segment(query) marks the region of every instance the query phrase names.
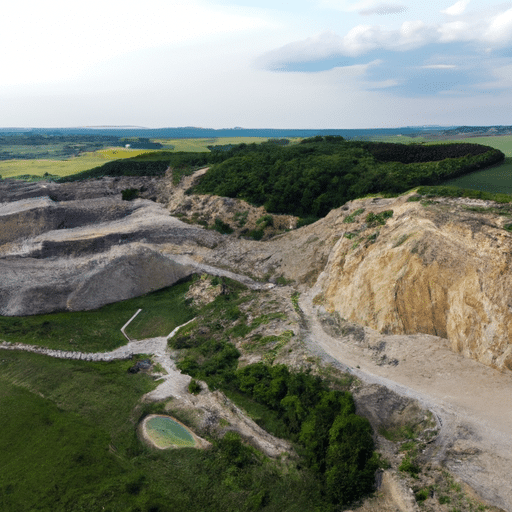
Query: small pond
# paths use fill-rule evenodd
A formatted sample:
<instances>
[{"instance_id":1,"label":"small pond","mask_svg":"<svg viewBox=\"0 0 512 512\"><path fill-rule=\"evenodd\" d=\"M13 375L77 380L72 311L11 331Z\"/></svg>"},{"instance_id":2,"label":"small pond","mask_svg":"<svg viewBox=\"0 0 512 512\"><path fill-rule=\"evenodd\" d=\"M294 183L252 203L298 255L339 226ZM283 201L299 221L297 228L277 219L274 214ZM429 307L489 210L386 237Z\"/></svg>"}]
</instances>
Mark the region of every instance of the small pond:
<instances>
[{"instance_id":1,"label":"small pond","mask_svg":"<svg viewBox=\"0 0 512 512\"><path fill-rule=\"evenodd\" d=\"M186 427L169 416L154 415L145 419L144 426L146 435L153 444L158 448L187 447L196 447L196 441L192 433Z\"/></svg>"}]
</instances>

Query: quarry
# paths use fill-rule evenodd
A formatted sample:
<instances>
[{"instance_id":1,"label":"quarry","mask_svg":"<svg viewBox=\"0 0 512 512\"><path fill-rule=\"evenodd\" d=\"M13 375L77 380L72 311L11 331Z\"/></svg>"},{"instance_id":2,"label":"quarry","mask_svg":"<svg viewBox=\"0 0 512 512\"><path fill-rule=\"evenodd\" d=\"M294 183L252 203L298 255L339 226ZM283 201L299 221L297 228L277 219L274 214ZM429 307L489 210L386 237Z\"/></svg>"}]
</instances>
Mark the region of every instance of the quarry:
<instances>
[{"instance_id":1,"label":"quarry","mask_svg":"<svg viewBox=\"0 0 512 512\"><path fill-rule=\"evenodd\" d=\"M512 410L509 406L512 386L512 349L509 343L512 327L511 276L512 234L508 228L508 206L467 198L422 198L413 191L395 198L371 197L351 201L314 223L297 229L297 216L276 215L261 241L244 237L235 220L244 215L246 229L254 227L265 211L241 200L184 193L204 170L173 184L171 171L163 178L106 178L70 183L0 181L0 315L8 317L91 310L158 290L198 275L206 276L191 287L190 300L206 304L224 291L215 279L231 278L259 295L242 310L251 319L275 310L280 314L236 342L243 364L267 360L271 353L272 362L339 375L349 375L357 412L369 420L378 438L378 448L391 463L381 472L378 495L350 510L369 511L453 510L439 501L441 481L455 478L468 497L462 510L512 510L509 470L512 465ZM150 354L161 370L150 370L162 384L144 397L148 401L168 400L168 409L187 411L199 433L233 429L270 458L293 451L287 443L264 432L219 391L210 391L204 382L196 396L186 390L191 380L176 369L166 338L134 341L106 355L82 353L87 360L127 359L135 354ZM407 475L397 469L407 455L382 433L404 425L418 426L415 440L421 447L422 477ZM81 359L79 347L69 354L13 344L0 339L0 349L32 351L55 357ZM199 220L215 218L234 227L234 234L222 234L201 224ZM143 190L139 198L123 202L120 191L133 187ZM257 340L274 336L270 352L256 350ZM431 490L424 500L415 499L419 488Z\"/></svg>"}]
</instances>

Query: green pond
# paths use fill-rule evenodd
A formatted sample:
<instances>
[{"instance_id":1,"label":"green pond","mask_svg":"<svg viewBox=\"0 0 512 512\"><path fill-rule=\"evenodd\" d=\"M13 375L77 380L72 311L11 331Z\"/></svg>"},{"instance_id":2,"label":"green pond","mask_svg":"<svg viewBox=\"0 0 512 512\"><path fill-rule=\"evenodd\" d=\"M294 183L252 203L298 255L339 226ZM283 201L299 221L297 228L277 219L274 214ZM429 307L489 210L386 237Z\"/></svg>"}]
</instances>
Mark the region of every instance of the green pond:
<instances>
[{"instance_id":1,"label":"green pond","mask_svg":"<svg viewBox=\"0 0 512 512\"><path fill-rule=\"evenodd\" d=\"M147 434L153 443L160 448L181 447L194 447L196 443L192 434L188 429L170 417L168 416L155 416L148 419L145 424Z\"/></svg>"}]
</instances>

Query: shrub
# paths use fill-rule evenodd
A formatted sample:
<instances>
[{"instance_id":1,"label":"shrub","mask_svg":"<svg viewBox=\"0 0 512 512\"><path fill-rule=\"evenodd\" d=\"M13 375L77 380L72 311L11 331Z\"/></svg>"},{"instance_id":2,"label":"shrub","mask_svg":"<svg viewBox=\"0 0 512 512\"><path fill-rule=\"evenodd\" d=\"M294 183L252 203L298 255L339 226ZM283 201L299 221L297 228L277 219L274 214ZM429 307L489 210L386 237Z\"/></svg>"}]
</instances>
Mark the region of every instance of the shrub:
<instances>
[{"instance_id":1,"label":"shrub","mask_svg":"<svg viewBox=\"0 0 512 512\"><path fill-rule=\"evenodd\" d=\"M373 212L368 213L368 214L365 220L370 226L381 225L385 225L387 219L392 217L393 215L393 210L387 210L375 215Z\"/></svg>"},{"instance_id":2,"label":"shrub","mask_svg":"<svg viewBox=\"0 0 512 512\"><path fill-rule=\"evenodd\" d=\"M319 220L319 218L318 217L310 216L306 216L308 217L300 218L298 219L296 227L299 228L303 226L311 224Z\"/></svg>"},{"instance_id":3,"label":"shrub","mask_svg":"<svg viewBox=\"0 0 512 512\"><path fill-rule=\"evenodd\" d=\"M429 498L430 493L430 489L428 488L422 488L415 493L415 498L417 502L422 502Z\"/></svg>"},{"instance_id":4,"label":"shrub","mask_svg":"<svg viewBox=\"0 0 512 512\"><path fill-rule=\"evenodd\" d=\"M139 193L139 189L133 188L129 188L121 191L122 197L123 200L130 201L138 197Z\"/></svg>"},{"instance_id":5,"label":"shrub","mask_svg":"<svg viewBox=\"0 0 512 512\"><path fill-rule=\"evenodd\" d=\"M366 210L363 208L362 208L355 210L353 213L346 216L343 221L345 223L351 223L355 221L355 217L356 217L364 212Z\"/></svg>"},{"instance_id":6,"label":"shrub","mask_svg":"<svg viewBox=\"0 0 512 512\"><path fill-rule=\"evenodd\" d=\"M229 234L233 233L233 229L226 223L222 221L219 217L217 217L214 222L214 224L212 228L222 234Z\"/></svg>"},{"instance_id":7,"label":"shrub","mask_svg":"<svg viewBox=\"0 0 512 512\"><path fill-rule=\"evenodd\" d=\"M188 391L192 394L196 395L201 392L202 389L199 383L194 379L192 379L188 386Z\"/></svg>"},{"instance_id":8,"label":"shrub","mask_svg":"<svg viewBox=\"0 0 512 512\"><path fill-rule=\"evenodd\" d=\"M273 219L272 215L267 214L257 219L256 224L261 225L259 229L264 229L269 226L273 226Z\"/></svg>"},{"instance_id":9,"label":"shrub","mask_svg":"<svg viewBox=\"0 0 512 512\"><path fill-rule=\"evenodd\" d=\"M247 236L254 239L258 241L262 239L264 235L264 233L263 229L260 229L256 230L252 230L247 233Z\"/></svg>"},{"instance_id":10,"label":"shrub","mask_svg":"<svg viewBox=\"0 0 512 512\"><path fill-rule=\"evenodd\" d=\"M237 223L238 227L242 227L246 224L249 212L246 210L247 211L240 212L236 212L233 217L233 220Z\"/></svg>"},{"instance_id":11,"label":"shrub","mask_svg":"<svg viewBox=\"0 0 512 512\"><path fill-rule=\"evenodd\" d=\"M420 468L415 459L412 458L408 455L406 455L404 459L402 461L398 469L401 471L408 473L412 476L416 478L420 471Z\"/></svg>"}]
</instances>

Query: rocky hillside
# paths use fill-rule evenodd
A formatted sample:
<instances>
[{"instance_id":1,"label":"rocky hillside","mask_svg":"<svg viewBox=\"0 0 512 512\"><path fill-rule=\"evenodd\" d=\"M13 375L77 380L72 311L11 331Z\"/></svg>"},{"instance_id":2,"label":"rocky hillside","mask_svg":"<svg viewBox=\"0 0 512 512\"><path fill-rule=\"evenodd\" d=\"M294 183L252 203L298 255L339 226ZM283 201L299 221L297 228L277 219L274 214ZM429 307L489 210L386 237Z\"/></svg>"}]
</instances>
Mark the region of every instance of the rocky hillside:
<instances>
[{"instance_id":1,"label":"rocky hillside","mask_svg":"<svg viewBox=\"0 0 512 512\"><path fill-rule=\"evenodd\" d=\"M237 200L183 194L193 177L181 186L173 186L170 176L165 181L145 183L161 204L147 200L121 201L121 189L131 184L110 179L75 184L19 184L1 189L0 265L4 276L0 286L0 313L6 315L33 314L61 309L87 309L140 294L167 285L205 266L226 269L268 282L315 287L318 302L348 320L388 333L401 334L426 333L449 339L453 350L492 367L512 369L512 348L509 343L512 320L511 278L510 274L512 235L506 228L512 214L506 207L476 200L411 201L407 195L394 199L375 198L352 201L314 224L289 231L297 220L289 216L276 219L274 229L267 228L263 241L251 240L238 224L244 216L251 229L258 229L257 219L266 213ZM232 235L224 235L193 222L214 225L214 218L236 228ZM188 223L175 219L177 213Z\"/></svg>"},{"instance_id":2,"label":"rocky hillside","mask_svg":"<svg viewBox=\"0 0 512 512\"><path fill-rule=\"evenodd\" d=\"M457 200L437 202L410 202L404 197L376 206L371 199L351 203L350 213L365 208L364 212L357 216L352 223L346 223L347 216L342 211L334 212L329 216L342 232L316 285L322 301L328 309L336 311L343 317L387 333L402 334L424 333L448 338L454 351L493 367L512 369L512 347L509 343L512 328L511 263L512 235L504 227L508 221L504 209L496 209L490 204ZM367 217L370 212L377 214L390 209L394 214L384 225L368 222Z\"/></svg>"}]
</instances>

